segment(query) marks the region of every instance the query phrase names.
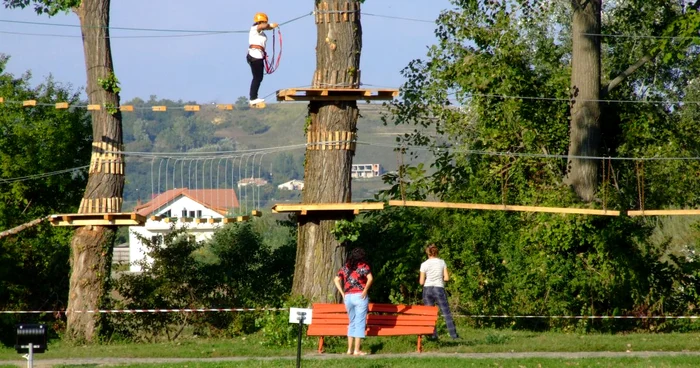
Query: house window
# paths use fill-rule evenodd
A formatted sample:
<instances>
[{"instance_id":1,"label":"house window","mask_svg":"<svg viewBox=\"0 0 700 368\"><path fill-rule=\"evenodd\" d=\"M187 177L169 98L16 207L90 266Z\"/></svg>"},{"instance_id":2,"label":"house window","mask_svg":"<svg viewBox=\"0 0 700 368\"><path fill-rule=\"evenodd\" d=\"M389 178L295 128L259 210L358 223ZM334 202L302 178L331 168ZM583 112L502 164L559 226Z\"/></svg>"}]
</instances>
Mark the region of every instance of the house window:
<instances>
[{"instance_id":1,"label":"house window","mask_svg":"<svg viewBox=\"0 0 700 368\"><path fill-rule=\"evenodd\" d=\"M196 212L196 216L197 218L201 218L202 216L202 210L197 210Z\"/></svg>"},{"instance_id":2,"label":"house window","mask_svg":"<svg viewBox=\"0 0 700 368\"><path fill-rule=\"evenodd\" d=\"M171 215L171 210L169 210L165 212L160 215L160 216L165 218L169 218L173 217Z\"/></svg>"},{"instance_id":3,"label":"house window","mask_svg":"<svg viewBox=\"0 0 700 368\"><path fill-rule=\"evenodd\" d=\"M190 218L194 218L195 216L195 211L189 211L189 216Z\"/></svg>"}]
</instances>

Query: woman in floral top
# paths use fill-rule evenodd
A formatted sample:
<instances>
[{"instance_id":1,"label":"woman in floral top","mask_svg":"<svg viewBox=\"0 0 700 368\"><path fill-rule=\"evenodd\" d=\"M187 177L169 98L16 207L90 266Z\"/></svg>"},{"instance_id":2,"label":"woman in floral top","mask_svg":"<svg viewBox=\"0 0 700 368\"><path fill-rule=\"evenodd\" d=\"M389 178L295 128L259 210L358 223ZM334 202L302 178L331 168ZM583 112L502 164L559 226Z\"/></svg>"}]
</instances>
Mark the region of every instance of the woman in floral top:
<instances>
[{"instance_id":1,"label":"woman in floral top","mask_svg":"<svg viewBox=\"0 0 700 368\"><path fill-rule=\"evenodd\" d=\"M360 349L361 339L365 337L366 322L369 300L367 296L368 291L373 281L373 277L371 271L370 266L366 263L364 250L360 248L354 248L351 252L347 259L346 264L339 270L337 275L334 279L335 286L343 297L349 319L348 334L348 347L347 354L362 355L367 355ZM353 349L353 339L354 341L354 352Z\"/></svg>"}]
</instances>

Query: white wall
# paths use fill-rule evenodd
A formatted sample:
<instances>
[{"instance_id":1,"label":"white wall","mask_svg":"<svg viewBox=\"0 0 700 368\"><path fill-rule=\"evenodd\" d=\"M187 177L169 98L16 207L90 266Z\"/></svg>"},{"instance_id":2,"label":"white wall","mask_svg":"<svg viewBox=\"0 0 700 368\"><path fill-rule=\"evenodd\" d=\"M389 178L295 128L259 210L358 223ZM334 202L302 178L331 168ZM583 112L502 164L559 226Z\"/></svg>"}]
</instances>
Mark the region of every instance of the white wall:
<instances>
[{"instance_id":1,"label":"white wall","mask_svg":"<svg viewBox=\"0 0 700 368\"><path fill-rule=\"evenodd\" d=\"M130 272L138 272L142 271L141 266L133 263L145 259L150 262L151 261L146 255L147 250L144 244L138 239L136 233L147 239L157 235L163 235L169 232L173 223L167 223L164 221L154 221L150 219L150 215L159 215L170 210L171 216L179 218L174 224L177 229L183 228L187 228L190 234L195 236L196 241L203 241L212 237L214 230L224 225L220 223L211 224L207 222L198 224L194 222L180 222L182 208L186 208L188 212L200 210L202 211L202 218L206 219L211 218L223 218L224 216L216 212L185 196L180 196L170 204L163 207L154 213L149 215L144 226L133 226L129 227L129 238Z\"/></svg>"}]
</instances>

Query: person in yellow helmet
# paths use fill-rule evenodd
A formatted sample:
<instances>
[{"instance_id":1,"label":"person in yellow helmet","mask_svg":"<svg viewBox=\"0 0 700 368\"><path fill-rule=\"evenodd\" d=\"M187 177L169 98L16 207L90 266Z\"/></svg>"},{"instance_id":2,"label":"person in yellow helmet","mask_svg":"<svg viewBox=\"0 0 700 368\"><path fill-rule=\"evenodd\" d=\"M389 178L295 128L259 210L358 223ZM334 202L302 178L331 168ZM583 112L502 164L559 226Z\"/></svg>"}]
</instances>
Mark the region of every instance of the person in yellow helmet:
<instances>
[{"instance_id":1,"label":"person in yellow helmet","mask_svg":"<svg viewBox=\"0 0 700 368\"><path fill-rule=\"evenodd\" d=\"M264 99L258 98L259 87L263 79L264 74L265 46L266 48L267 37L263 31L266 30L271 30L277 27L278 23L268 23L268 16L264 13L257 13L254 17L254 23L249 32L249 47L247 57L247 61L251 68L253 78L250 87L250 106L264 102Z\"/></svg>"}]
</instances>

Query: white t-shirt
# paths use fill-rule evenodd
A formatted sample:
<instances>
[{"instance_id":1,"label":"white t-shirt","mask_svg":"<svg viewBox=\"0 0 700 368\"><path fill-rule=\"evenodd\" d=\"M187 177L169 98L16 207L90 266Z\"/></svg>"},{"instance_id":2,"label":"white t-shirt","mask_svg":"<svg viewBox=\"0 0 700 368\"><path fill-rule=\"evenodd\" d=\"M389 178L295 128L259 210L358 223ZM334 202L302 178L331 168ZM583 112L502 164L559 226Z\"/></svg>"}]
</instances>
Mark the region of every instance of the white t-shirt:
<instances>
[{"instance_id":1,"label":"white t-shirt","mask_svg":"<svg viewBox=\"0 0 700 368\"><path fill-rule=\"evenodd\" d=\"M261 46L265 49L267 38L264 32L257 30L257 24L251 27L249 34L249 45L256 45ZM263 51L255 48L249 48L248 53L251 57L258 59L264 59Z\"/></svg>"},{"instance_id":2,"label":"white t-shirt","mask_svg":"<svg viewBox=\"0 0 700 368\"><path fill-rule=\"evenodd\" d=\"M421 264L420 271L426 274L426 278L425 280L424 287L444 287L443 271L446 267L446 263L442 259L438 258L430 258Z\"/></svg>"}]
</instances>

